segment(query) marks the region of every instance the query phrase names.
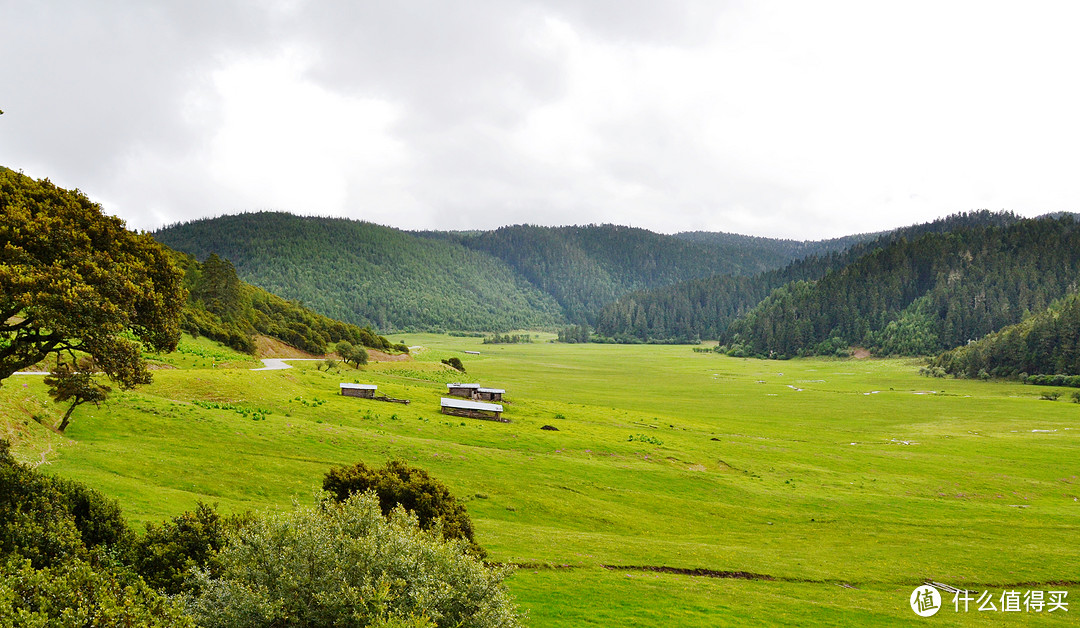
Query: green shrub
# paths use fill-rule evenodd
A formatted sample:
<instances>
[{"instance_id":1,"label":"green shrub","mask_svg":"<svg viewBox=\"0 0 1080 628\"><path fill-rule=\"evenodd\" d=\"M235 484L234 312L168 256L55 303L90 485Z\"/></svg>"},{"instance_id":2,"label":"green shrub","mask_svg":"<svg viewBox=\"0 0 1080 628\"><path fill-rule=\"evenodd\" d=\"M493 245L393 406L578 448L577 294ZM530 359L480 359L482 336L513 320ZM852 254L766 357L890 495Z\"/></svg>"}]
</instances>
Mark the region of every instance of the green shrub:
<instances>
[{"instance_id":1,"label":"green shrub","mask_svg":"<svg viewBox=\"0 0 1080 628\"><path fill-rule=\"evenodd\" d=\"M440 362L449 366L454 369L463 373L465 372L465 368L460 358L456 357L450 357L452 358L444 359Z\"/></svg>"},{"instance_id":2,"label":"green shrub","mask_svg":"<svg viewBox=\"0 0 1080 628\"><path fill-rule=\"evenodd\" d=\"M185 597L188 609L205 628L360 626L407 627L433 626L506 627L520 626L521 618L501 582L509 570L489 567L467 552L464 540L445 540L439 532L421 530L415 517L399 508L385 518L376 497L371 493L354 495L340 503L325 495L314 507L296 507L292 512L264 514L236 532L219 555L220 575L215 577L205 571L196 571L198 594Z\"/></svg>"},{"instance_id":3,"label":"green shrub","mask_svg":"<svg viewBox=\"0 0 1080 628\"><path fill-rule=\"evenodd\" d=\"M55 565L76 557L87 557L89 549L113 547L121 548L130 534L118 505L98 492L74 481L42 475L15 460L6 441L0 440L0 555L16 555L30 560L34 568L38 569Z\"/></svg>"},{"instance_id":4,"label":"green shrub","mask_svg":"<svg viewBox=\"0 0 1080 628\"><path fill-rule=\"evenodd\" d=\"M47 479L62 497L84 544L88 549L101 546L112 547L123 547L131 538L131 532L123 516L122 510L118 502L79 482L59 477L48 477Z\"/></svg>"},{"instance_id":5,"label":"green shrub","mask_svg":"<svg viewBox=\"0 0 1080 628\"><path fill-rule=\"evenodd\" d=\"M182 604L159 594L149 587L137 575L119 568L94 566L78 559L53 567L35 569L30 560L10 557L0 564L0 628L29 627L77 627L85 626L146 628L153 627L194 628L195 624L185 612Z\"/></svg>"},{"instance_id":6,"label":"green shrub","mask_svg":"<svg viewBox=\"0 0 1080 628\"><path fill-rule=\"evenodd\" d=\"M466 540L474 553L482 557L485 551L475 542L472 524L463 503L454 497L443 483L431 477L425 470L412 467L401 461L388 461L382 469L372 469L360 462L353 466L332 468L324 477L323 488L328 491L339 501L345 501L350 495L372 491L377 495L382 512L387 516L399 505L417 516L422 529L431 529L440 519L442 533L448 539L456 538Z\"/></svg>"},{"instance_id":7,"label":"green shrub","mask_svg":"<svg viewBox=\"0 0 1080 628\"><path fill-rule=\"evenodd\" d=\"M197 568L216 573L213 559L225 544L227 531L241 526L244 519L240 517L222 518L212 506L199 502L194 512L184 512L170 521L157 525L148 522L145 535L132 542L130 561L133 567L149 585L164 593L176 594L189 589L189 579L193 570Z\"/></svg>"}]
</instances>

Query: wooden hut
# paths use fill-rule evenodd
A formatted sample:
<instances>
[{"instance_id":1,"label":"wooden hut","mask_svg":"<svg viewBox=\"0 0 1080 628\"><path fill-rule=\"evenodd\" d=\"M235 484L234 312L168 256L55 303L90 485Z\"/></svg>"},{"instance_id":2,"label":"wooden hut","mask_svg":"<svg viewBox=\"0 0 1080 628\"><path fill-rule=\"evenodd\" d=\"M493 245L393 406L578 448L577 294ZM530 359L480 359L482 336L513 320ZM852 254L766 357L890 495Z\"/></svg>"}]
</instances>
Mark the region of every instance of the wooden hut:
<instances>
[{"instance_id":1,"label":"wooden hut","mask_svg":"<svg viewBox=\"0 0 1080 628\"><path fill-rule=\"evenodd\" d=\"M482 387L477 389L476 398L481 401L502 401L502 398L505 393L505 389L489 388Z\"/></svg>"},{"instance_id":2,"label":"wooden hut","mask_svg":"<svg viewBox=\"0 0 1080 628\"><path fill-rule=\"evenodd\" d=\"M462 383L447 383L448 395L472 399L476 397L481 384L475 383L466 384Z\"/></svg>"},{"instance_id":3,"label":"wooden hut","mask_svg":"<svg viewBox=\"0 0 1080 628\"><path fill-rule=\"evenodd\" d=\"M340 386L341 395L364 398L374 398L374 394L377 389L376 385L367 384L341 383Z\"/></svg>"},{"instance_id":4,"label":"wooden hut","mask_svg":"<svg viewBox=\"0 0 1080 628\"><path fill-rule=\"evenodd\" d=\"M486 403L457 399L441 398L441 412L450 415L489 420L508 423L508 419L502 418L503 407L499 404Z\"/></svg>"}]
</instances>

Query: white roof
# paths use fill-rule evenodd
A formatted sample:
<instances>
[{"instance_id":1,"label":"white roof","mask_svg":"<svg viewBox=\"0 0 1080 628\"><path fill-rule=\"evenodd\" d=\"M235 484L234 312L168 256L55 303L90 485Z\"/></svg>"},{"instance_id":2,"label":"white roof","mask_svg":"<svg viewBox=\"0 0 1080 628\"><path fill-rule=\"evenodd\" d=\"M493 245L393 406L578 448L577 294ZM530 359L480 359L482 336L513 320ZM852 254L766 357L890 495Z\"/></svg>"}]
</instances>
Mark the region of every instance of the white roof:
<instances>
[{"instance_id":1,"label":"white roof","mask_svg":"<svg viewBox=\"0 0 1080 628\"><path fill-rule=\"evenodd\" d=\"M456 399L441 398L441 407L447 407L459 409L488 411L503 412L503 406L498 404L478 402Z\"/></svg>"},{"instance_id":2,"label":"white roof","mask_svg":"<svg viewBox=\"0 0 1080 628\"><path fill-rule=\"evenodd\" d=\"M342 383L338 386L342 389L350 389L373 390L377 390L377 385L365 384L346 383Z\"/></svg>"},{"instance_id":3,"label":"white roof","mask_svg":"<svg viewBox=\"0 0 1080 628\"><path fill-rule=\"evenodd\" d=\"M480 384L476 383L448 383L447 385L448 389L457 388L480 388Z\"/></svg>"},{"instance_id":4,"label":"white roof","mask_svg":"<svg viewBox=\"0 0 1080 628\"><path fill-rule=\"evenodd\" d=\"M482 387L477 390L482 393L490 393L505 394L505 389L489 388L484 388Z\"/></svg>"}]
</instances>

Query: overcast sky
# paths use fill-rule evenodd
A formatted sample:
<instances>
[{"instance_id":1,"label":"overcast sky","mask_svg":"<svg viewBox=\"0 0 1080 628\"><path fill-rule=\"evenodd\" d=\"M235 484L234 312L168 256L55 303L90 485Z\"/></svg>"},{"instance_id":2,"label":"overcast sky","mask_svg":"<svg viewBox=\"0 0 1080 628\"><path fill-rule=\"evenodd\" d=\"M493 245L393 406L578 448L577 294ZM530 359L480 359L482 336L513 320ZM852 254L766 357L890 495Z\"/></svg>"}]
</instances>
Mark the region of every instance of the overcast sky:
<instances>
[{"instance_id":1,"label":"overcast sky","mask_svg":"<svg viewBox=\"0 0 1080 628\"><path fill-rule=\"evenodd\" d=\"M0 0L0 165L84 191L134 228L147 229L200 217L267 209L362 219L408 229L474 229L521 223L552 225L612 222L663 231L706 230L813 239L900 226L970 209L1012 210L1024 215L1080 210L1080 2L733 2L677 0L277 1Z\"/></svg>"}]
</instances>

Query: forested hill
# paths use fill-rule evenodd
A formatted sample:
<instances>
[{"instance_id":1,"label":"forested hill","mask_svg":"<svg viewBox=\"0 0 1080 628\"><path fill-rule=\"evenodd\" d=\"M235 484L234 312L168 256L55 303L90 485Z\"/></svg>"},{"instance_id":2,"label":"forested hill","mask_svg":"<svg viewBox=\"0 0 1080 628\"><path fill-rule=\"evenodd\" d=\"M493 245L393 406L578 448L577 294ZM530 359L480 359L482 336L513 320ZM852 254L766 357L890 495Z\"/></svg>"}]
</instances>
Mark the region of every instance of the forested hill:
<instances>
[{"instance_id":1,"label":"forested hill","mask_svg":"<svg viewBox=\"0 0 1080 628\"><path fill-rule=\"evenodd\" d=\"M175 264L184 271L184 286L188 292L188 299L181 313L180 325L183 330L196 336L204 335L241 351L252 353L256 350L255 334L263 334L319 356L333 350L332 346L343 341L377 350L408 353L406 345L392 345L385 337L377 335L369 328L363 328L323 316L240 280L232 264L212 253L202 264L192 256L173 251Z\"/></svg>"},{"instance_id":2,"label":"forested hill","mask_svg":"<svg viewBox=\"0 0 1080 628\"><path fill-rule=\"evenodd\" d=\"M172 226L154 233L161 242L202 259L213 253L231 261L242 279L332 317L386 331L446 329L504 331L515 328L550 327L570 322L594 324L602 308L626 293L717 274L750 275L781 265L800 253L800 247L817 244L710 233L714 241L664 235L637 228L605 225L563 227L509 226L492 231L411 233L363 222L265 212L222 217Z\"/></svg>"},{"instance_id":3,"label":"forested hill","mask_svg":"<svg viewBox=\"0 0 1080 628\"><path fill-rule=\"evenodd\" d=\"M969 342L1021 320L1027 312L1039 312L1077 286L1080 275L1080 223L1071 217L1022 220L1006 227L986 226L926 235L914 240L900 240L816 281L791 283L775 292L730 326L721 339L743 354L778 356L831 352L850 345L862 345L879 354L931 354Z\"/></svg>"},{"instance_id":4,"label":"forested hill","mask_svg":"<svg viewBox=\"0 0 1080 628\"><path fill-rule=\"evenodd\" d=\"M203 260L213 253L232 262L240 278L284 298L296 300L312 310L340 320L385 331L423 329L503 330L552 326L564 321L557 303L496 258L451 242L420 238L393 228L343 219L300 217L284 213L261 212L200 220L165 228L153 234L160 242Z\"/></svg>"},{"instance_id":5,"label":"forested hill","mask_svg":"<svg viewBox=\"0 0 1080 628\"><path fill-rule=\"evenodd\" d=\"M831 270L838 270L873 252L900 242L919 238L927 234L941 233L981 226L1003 226L1016 223L1019 219L1015 214L977 211L957 214L931 222L906 227L875 236L851 236L852 240L870 239L856 242L848 248L813 255L797 260L782 268L758 274L752 277L724 274L679 283L663 288L627 294L603 309L597 320L596 329L603 336L626 342L634 341L669 342L721 337L736 318L747 313L773 291L793 281L818 280ZM762 243L771 247L778 244ZM704 238L707 233L695 237Z\"/></svg>"},{"instance_id":6,"label":"forested hill","mask_svg":"<svg viewBox=\"0 0 1080 628\"><path fill-rule=\"evenodd\" d=\"M1030 315L1019 323L1006 327L975 342L958 347L942 354L935 359L934 365L951 374L968 377L1011 377L1021 375L1045 375L1080 376L1080 295L1074 292L1047 309ZM1042 383L1058 383L1051 379L1035 381Z\"/></svg>"},{"instance_id":7,"label":"forested hill","mask_svg":"<svg viewBox=\"0 0 1080 628\"><path fill-rule=\"evenodd\" d=\"M797 246L772 244L792 242L745 236L729 236L722 241L665 235L638 228L610 225L550 227L515 225L491 231L453 234L434 232L423 234L429 237L451 238L469 248L488 253L504 261L542 291L553 296L571 322L593 324L602 307L628 292L665 286L685 280L718 274L749 275L781 266L794 258Z\"/></svg>"}]
</instances>

